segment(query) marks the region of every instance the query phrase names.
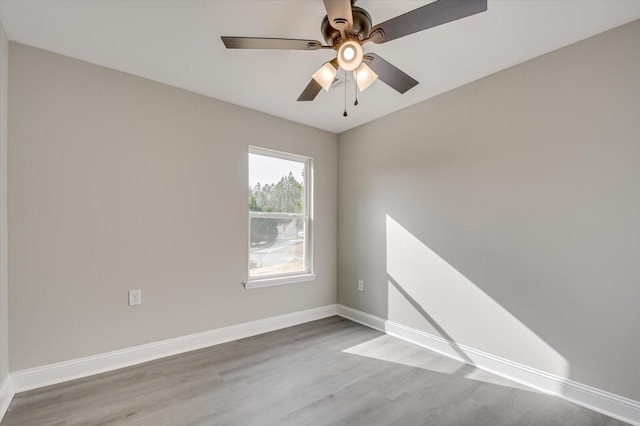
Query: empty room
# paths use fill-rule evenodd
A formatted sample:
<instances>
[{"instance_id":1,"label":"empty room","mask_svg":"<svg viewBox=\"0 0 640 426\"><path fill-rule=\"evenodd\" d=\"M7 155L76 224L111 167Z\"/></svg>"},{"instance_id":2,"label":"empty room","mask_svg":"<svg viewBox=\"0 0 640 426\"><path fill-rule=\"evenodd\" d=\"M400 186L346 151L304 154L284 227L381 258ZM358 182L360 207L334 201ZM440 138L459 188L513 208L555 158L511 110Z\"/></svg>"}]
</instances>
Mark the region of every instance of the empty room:
<instances>
[{"instance_id":1,"label":"empty room","mask_svg":"<svg viewBox=\"0 0 640 426\"><path fill-rule=\"evenodd\" d=\"M0 425L640 425L640 0L0 0Z\"/></svg>"}]
</instances>

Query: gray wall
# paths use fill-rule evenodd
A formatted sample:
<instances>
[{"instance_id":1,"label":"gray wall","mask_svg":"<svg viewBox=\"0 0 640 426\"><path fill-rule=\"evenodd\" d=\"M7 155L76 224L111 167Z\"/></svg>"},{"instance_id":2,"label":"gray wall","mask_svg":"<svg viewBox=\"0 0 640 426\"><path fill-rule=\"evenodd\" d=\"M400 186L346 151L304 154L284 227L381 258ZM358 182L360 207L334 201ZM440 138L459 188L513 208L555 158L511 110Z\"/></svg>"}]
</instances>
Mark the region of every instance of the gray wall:
<instances>
[{"instance_id":1,"label":"gray wall","mask_svg":"<svg viewBox=\"0 0 640 426\"><path fill-rule=\"evenodd\" d=\"M338 302L472 347L640 401L640 308L640 20L530 61L339 135ZM357 279L365 280L365 292L357 292Z\"/></svg>"},{"instance_id":2,"label":"gray wall","mask_svg":"<svg viewBox=\"0 0 640 426\"><path fill-rule=\"evenodd\" d=\"M9 371L8 366L8 283L8 254L7 199L7 147L8 83L8 67L9 45L4 29L0 25L0 383L4 380Z\"/></svg>"},{"instance_id":3,"label":"gray wall","mask_svg":"<svg viewBox=\"0 0 640 426\"><path fill-rule=\"evenodd\" d=\"M12 371L109 351L336 302L337 136L331 134L122 73L22 45L10 43L9 143L10 313L10 366ZM245 291L241 284L247 273L247 149L250 144L314 157L316 236L314 246L317 281ZM142 306L127 307L127 289L142 288Z\"/></svg>"}]
</instances>

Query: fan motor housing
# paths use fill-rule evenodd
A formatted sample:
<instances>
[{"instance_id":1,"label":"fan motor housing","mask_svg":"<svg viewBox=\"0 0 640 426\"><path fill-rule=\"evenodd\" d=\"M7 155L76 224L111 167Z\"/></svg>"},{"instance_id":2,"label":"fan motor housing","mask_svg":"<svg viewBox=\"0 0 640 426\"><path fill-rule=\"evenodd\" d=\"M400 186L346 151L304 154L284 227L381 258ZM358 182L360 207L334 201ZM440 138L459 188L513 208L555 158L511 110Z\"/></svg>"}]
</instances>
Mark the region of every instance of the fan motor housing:
<instances>
[{"instance_id":1,"label":"fan motor housing","mask_svg":"<svg viewBox=\"0 0 640 426\"><path fill-rule=\"evenodd\" d=\"M357 6L352 6L353 27L345 32L347 36L355 37L359 40L363 40L368 36L372 26L372 22L371 17L367 11ZM340 32L331 26L327 17L326 14L321 23L321 32L327 44L333 46L337 45L341 37Z\"/></svg>"}]
</instances>

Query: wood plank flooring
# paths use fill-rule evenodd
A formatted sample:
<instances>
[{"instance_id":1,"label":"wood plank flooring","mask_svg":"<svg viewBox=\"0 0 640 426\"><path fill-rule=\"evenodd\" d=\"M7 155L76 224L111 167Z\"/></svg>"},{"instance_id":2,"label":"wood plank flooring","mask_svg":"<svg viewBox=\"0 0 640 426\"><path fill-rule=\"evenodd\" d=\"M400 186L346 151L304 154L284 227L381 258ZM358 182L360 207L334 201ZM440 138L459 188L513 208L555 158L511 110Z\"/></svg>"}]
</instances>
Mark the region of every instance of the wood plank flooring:
<instances>
[{"instance_id":1,"label":"wood plank flooring","mask_svg":"<svg viewBox=\"0 0 640 426\"><path fill-rule=\"evenodd\" d=\"M91 377L18 394L14 399L1 425L357 425L620 425L624 423L553 397L548 396L339 317L333 317L257 336Z\"/></svg>"}]
</instances>

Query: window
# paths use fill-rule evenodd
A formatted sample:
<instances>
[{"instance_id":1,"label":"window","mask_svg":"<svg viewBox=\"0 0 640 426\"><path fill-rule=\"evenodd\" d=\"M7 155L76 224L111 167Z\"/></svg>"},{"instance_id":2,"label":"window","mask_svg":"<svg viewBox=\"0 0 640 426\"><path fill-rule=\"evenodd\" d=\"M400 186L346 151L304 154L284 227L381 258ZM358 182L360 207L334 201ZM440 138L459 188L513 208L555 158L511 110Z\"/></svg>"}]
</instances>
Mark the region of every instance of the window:
<instances>
[{"instance_id":1,"label":"window","mask_svg":"<svg viewBox=\"0 0 640 426\"><path fill-rule=\"evenodd\" d=\"M312 197L311 172L312 160L306 157L254 147L249 148L249 188L248 199L249 221L249 279L245 287L250 288L310 280L314 278L312 265L311 248L312 227L311 220L311 204Z\"/></svg>"}]
</instances>

